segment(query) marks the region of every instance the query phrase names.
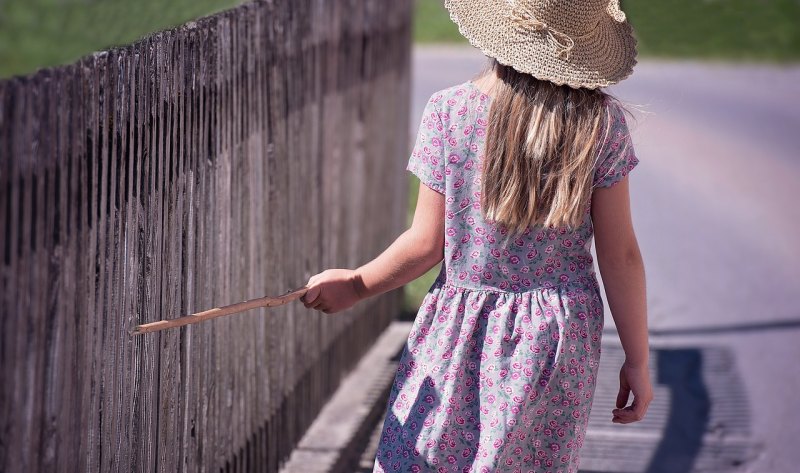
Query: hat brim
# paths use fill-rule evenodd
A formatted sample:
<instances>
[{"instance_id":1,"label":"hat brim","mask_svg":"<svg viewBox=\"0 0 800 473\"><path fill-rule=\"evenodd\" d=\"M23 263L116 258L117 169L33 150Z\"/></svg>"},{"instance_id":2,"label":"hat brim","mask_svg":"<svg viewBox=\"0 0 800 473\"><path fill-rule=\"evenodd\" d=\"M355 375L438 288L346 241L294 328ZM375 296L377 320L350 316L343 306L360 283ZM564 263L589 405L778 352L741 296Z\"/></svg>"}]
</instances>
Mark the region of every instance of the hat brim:
<instances>
[{"instance_id":1,"label":"hat brim","mask_svg":"<svg viewBox=\"0 0 800 473\"><path fill-rule=\"evenodd\" d=\"M499 63L512 67L520 72L529 74L539 79L576 88L587 88L592 89L612 85L630 76L637 61L636 41L630 24L626 21L617 21L608 12L604 11L597 26L587 35L573 38L574 44L568 58L560 57L552 38L544 32L520 32L506 16L508 5L507 0L492 0L477 2L470 0L446 0L445 6L464 37L487 56L495 58Z\"/></svg>"}]
</instances>

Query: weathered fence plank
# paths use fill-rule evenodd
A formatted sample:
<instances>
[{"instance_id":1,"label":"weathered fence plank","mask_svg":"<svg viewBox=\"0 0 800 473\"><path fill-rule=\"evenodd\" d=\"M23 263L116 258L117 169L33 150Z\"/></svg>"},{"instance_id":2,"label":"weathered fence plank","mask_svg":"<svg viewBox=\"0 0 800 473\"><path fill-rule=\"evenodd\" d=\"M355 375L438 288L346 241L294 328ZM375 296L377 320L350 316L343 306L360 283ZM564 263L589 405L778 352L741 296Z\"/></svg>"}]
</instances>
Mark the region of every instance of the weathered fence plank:
<instances>
[{"instance_id":1,"label":"weathered fence plank","mask_svg":"<svg viewBox=\"0 0 800 473\"><path fill-rule=\"evenodd\" d=\"M380 252L404 227L411 1L353 0L262 0L150 36L134 44L89 56L74 64L0 82L0 440L0 472L69 471L276 471L336 386L399 308L399 293L391 293L334 316L308 311L300 303L137 337L127 334L131 326L294 288L326 267L355 267Z\"/></svg>"}]
</instances>

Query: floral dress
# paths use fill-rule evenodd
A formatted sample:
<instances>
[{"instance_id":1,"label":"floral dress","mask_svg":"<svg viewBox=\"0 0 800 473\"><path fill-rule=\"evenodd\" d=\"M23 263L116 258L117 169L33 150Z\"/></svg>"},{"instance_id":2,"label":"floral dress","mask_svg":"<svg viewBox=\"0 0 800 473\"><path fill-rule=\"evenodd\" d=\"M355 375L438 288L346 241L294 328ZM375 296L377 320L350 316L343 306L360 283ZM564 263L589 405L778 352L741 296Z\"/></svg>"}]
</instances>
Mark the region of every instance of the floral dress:
<instances>
[{"instance_id":1,"label":"floral dress","mask_svg":"<svg viewBox=\"0 0 800 473\"><path fill-rule=\"evenodd\" d=\"M387 472L576 473L592 401L599 359L604 310L590 252L593 230L588 208L582 224L574 229L530 226L520 238L506 239L506 229L483 219L480 212L480 166L491 99L470 81L436 92L427 102L415 146L407 167L425 185L444 195L446 202L444 259L439 275L427 293L412 326L395 375L372 473ZM620 181L637 163L621 108L608 100L606 124L595 166L593 186L611 186Z\"/></svg>"}]
</instances>

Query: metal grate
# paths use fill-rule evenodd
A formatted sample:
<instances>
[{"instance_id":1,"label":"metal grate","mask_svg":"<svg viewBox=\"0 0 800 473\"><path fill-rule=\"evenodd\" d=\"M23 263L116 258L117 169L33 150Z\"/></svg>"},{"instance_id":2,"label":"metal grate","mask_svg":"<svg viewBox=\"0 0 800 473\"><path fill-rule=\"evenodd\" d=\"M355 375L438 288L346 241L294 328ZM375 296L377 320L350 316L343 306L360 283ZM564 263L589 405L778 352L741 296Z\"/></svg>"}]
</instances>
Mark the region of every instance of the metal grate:
<instances>
[{"instance_id":1,"label":"metal grate","mask_svg":"<svg viewBox=\"0 0 800 473\"><path fill-rule=\"evenodd\" d=\"M617 343L605 343L603 349L597 388L581 463L583 473L656 473L733 472L740 471L753 456L752 443L749 438L750 414L744 388L735 367L733 355L727 347L661 347L653 345L651 360L655 397L643 422L621 426L610 423L618 387L618 370L624 360L624 353Z\"/></svg>"}]
</instances>

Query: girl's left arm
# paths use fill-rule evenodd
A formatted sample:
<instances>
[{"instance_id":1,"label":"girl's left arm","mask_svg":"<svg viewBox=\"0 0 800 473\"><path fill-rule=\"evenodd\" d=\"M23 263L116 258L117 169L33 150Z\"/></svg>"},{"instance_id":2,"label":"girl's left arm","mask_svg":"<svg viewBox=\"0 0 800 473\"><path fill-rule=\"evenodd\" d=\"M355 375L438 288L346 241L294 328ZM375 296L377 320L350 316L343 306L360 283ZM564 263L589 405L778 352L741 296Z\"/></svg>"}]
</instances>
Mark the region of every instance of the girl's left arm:
<instances>
[{"instance_id":1,"label":"girl's left arm","mask_svg":"<svg viewBox=\"0 0 800 473\"><path fill-rule=\"evenodd\" d=\"M404 232L378 257L354 270L346 269L329 269L311 277L307 284L309 290L302 299L306 307L329 313L334 313L348 308L363 299L383 293L401 286L419 277L443 259L444 255L444 226L445 204L444 195L421 183L411 227Z\"/></svg>"}]
</instances>

